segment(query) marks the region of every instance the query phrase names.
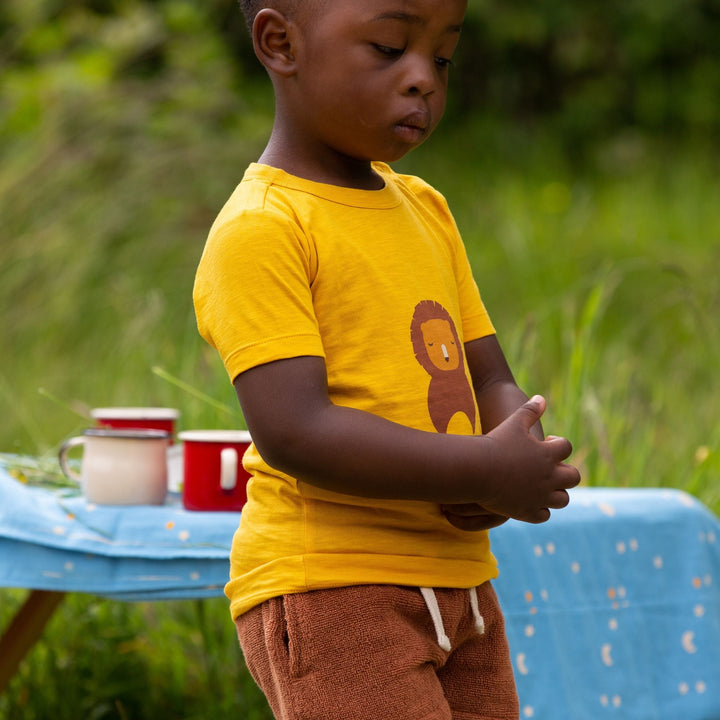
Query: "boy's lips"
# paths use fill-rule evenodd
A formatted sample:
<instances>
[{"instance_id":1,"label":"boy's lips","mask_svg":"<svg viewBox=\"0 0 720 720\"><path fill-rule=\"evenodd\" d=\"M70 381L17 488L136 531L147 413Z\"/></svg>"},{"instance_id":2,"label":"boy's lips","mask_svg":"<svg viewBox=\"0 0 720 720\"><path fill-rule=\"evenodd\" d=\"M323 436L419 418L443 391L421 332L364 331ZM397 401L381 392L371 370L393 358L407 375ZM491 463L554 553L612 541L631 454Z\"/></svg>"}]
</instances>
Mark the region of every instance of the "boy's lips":
<instances>
[{"instance_id":1,"label":"boy's lips","mask_svg":"<svg viewBox=\"0 0 720 720\"><path fill-rule=\"evenodd\" d=\"M419 142L427 132L430 122L430 113L426 110L417 110L402 118L395 126L395 131L400 138L412 144Z\"/></svg>"}]
</instances>

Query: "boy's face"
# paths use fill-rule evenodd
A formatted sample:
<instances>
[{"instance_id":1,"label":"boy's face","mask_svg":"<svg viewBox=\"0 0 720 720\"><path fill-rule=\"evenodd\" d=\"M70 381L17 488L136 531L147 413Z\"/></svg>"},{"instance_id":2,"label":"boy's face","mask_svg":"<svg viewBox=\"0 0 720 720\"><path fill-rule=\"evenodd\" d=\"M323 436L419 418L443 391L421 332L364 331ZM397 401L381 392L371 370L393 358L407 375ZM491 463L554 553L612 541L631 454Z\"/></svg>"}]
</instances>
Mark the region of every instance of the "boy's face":
<instances>
[{"instance_id":1,"label":"boy's face","mask_svg":"<svg viewBox=\"0 0 720 720\"><path fill-rule=\"evenodd\" d=\"M354 160L391 162L400 158L427 138L438 123L445 109L450 59L456 47L467 3L462 0L328 0L319 3L317 11L302 24L301 40L296 49L294 123L302 141L316 153L334 153Z\"/></svg>"}]
</instances>

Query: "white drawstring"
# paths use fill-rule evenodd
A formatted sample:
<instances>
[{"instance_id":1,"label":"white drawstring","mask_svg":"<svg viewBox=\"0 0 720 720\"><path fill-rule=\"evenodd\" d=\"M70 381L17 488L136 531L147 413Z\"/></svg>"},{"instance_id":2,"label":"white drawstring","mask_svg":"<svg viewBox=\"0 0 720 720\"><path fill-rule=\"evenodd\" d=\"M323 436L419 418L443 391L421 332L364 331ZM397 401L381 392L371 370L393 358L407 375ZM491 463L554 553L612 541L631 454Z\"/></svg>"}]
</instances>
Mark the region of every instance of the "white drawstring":
<instances>
[{"instance_id":1,"label":"white drawstring","mask_svg":"<svg viewBox=\"0 0 720 720\"><path fill-rule=\"evenodd\" d=\"M469 595L471 608L475 623L476 629L479 635L483 635L485 632L485 626L484 619L480 613L479 608L476 586L469 589Z\"/></svg>"},{"instance_id":2,"label":"white drawstring","mask_svg":"<svg viewBox=\"0 0 720 720\"><path fill-rule=\"evenodd\" d=\"M432 619L439 646L448 653L451 649L450 639L445 633L445 628L435 592L432 588L419 588ZM480 613L477 596L477 588L472 587L467 591L470 598L470 605L475 623L475 629L479 635L485 635L485 621Z\"/></svg>"},{"instance_id":3,"label":"white drawstring","mask_svg":"<svg viewBox=\"0 0 720 720\"><path fill-rule=\"evenodd\" d=\"M446 634L436 595L433 589L428 587L419 588L431 616L436 634L438 645L447 652L451 652L451 643L449 638ZM473 587L468 590L470 604L476 630L479 635L483 635L485 631L485 625L484 620L479 610L479 606L476 587Z\"/></svg>"},{"instance_id":4,"label":"white drawstring","mask_svg":"<svg viewBox=\"0 0 720 720\"><path fill-rule=\"evenodd\" d=\"M424 599L430 613L436 633L438 645L447 652L451 652L451 644L449 639L445 632L442 618L436 596L432 588L425 587L421 587L420 591Z\"/></svg>"}]
</instances>

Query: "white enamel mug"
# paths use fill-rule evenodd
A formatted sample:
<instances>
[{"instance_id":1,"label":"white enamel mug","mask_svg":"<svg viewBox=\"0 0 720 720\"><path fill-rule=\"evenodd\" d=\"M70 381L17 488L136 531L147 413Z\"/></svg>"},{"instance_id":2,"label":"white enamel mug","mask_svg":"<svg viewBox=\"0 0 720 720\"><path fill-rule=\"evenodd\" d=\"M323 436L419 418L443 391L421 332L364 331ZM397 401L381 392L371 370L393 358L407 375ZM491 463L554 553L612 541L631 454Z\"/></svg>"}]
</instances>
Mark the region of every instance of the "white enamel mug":
<instances>
[{"instance_id":1,"label":"white enamel mug","mask_svg":"<svg viewBox=\"0 0 720 720\"><path fill-rule=\"evenodd\" d=\"M158 430L131 430L91 428L84 431L82 435L68 439L60 448L58 457L61 468L68 478L79 483L83 494L90 503L106 505L160 505L164 503L168 489L167 476L167 450L170 439L169 432ZM80 475L68 465L68 451L79 446L83 447Z\"/></svg>"}]
</instances>

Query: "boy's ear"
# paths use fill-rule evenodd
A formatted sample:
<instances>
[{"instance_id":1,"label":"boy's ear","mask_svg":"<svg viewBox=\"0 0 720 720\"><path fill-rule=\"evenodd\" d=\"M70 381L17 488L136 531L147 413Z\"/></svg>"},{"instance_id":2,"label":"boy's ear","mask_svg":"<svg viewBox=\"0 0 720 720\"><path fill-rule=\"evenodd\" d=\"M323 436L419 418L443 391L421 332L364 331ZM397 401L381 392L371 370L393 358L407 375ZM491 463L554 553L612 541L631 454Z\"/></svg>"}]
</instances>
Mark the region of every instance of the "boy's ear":
<instances>
[{"instance_id":1,"label":"boy's ear","mask_svg":"<svg viewBox=\"0 0 720 720\"><path fill-rule=\"evenodd\" d=\"M275 9L265 8L257 13L253 26L253 43L255 54L263 65L270 71L284 77L289 77L295 73L295 58L293 50L292 33L292 27L287 18Z\"/></svg>"}]
</instances>

